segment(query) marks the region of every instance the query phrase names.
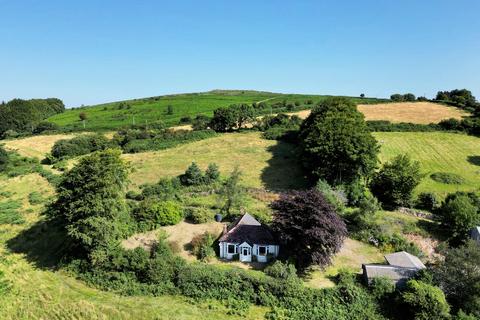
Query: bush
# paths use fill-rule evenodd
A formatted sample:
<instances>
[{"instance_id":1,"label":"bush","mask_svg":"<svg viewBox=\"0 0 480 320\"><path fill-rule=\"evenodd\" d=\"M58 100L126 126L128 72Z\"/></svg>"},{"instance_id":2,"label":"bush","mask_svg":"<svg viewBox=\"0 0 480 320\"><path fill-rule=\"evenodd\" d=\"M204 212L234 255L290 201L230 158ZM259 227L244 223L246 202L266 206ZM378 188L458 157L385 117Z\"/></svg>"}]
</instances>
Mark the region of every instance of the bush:
<instances>
[{"instance_id":1,"label":"bush","mask_svg":"<svg viewBox=\"0 0 480 320\"><path fill-rule=\"evenodd\" d=\"M191 243L192 248L192 252L199 260L204 261L208 260L215 256L215 252L213 248L213 244L215 239L214 235L210 234L209 232L205 232L204 234L193 237Z\"/></svg>"},{"instance_id":2,"label":"bush","mask_svg":"<svg viewBox=\"0 0 480 320\"><path fill-rule=\"evenodd\" d=\"M194 207L186 209L186 218L192 222L196 224L199 224L206 223L212 220L212 213L209 209L201 207Z\"/></svg>"},{"instance_id":3,"label":"bush","mask_svg":"<svg viewBox=\"0 0 480 320\"><path fill-rule=\"evenodd\" d=\"M430 178L435 181L440 183L449 184L461 184L465 182L465 180L460 175L452 173L440 172L435 172L430 175Z\"/></svg>"},{"instance_id":4,"label":"bush","mask_svg":"<svg viewBox=\"0 0 480 320\"><path fill-rule=\"evenodd\" d=\"M470 195L462 193L454 193L447 196L439 209L435 212L439 219L448 237L455 243L460 243L468 239L470 230L477 225L480 224L480 216L478 208L478 197L472 194Z\"/></svg>"},{"instance_id":5,"label":"bush","mask_svg":"<svg viewBox=\"0 0 480 320\"><path fill-rule=\"evenodd\" d=\"M154 198L161 201L170 200L178 200L181 196L180 192L181 186L180 180L177 178L170 179L166 178L162 178L155 184L147 184L140 187L142 190L142 198Z\"/></svg>"},{"instance_id":6,"label":"bush","mask_svg":"<svg viewBox=\"0 0 480 320\"><path fill-rule=\"evenodd\" d=\"M192 121L191 117L187 116L183 116L185 117L181 117L179 122L180 124L184 124L191 123Z\"/></svg>"},{"instance_id":7,"label":"bush","mask_svg":"<svg viewBox=\"0 0 480 320\"><path fill-rule=\"evenodd\" d=\"M399 206L409 206L414 188L420 183L421 178L419 162L411 162L409 155L399 155L390 162L388 162L383 166L381 170L374 175L370 185L371 191L375 195L385 208L395 208Z\"/></svg>"},{"instance_id":8,"label":"bush","mask_svg":"<svg viewBox=\"0 0 480 320\"><path fill-rule=\"evenodd\" d=\"M189 186L198 185L202 185L205 181L203 173L199 167L195 162L192 162L192 163L187 169L184 174L180 176L180 180L183 185Z\"/></svg>"},{"instance_id":9,"label":"bush","mask_svg":"<svg viewBox=\"0 0 480 320\"><path fill-rule=\"evenodd\" d=\"M390 296L394 293L396 288L395 285L391 279L379 277L375 277L377 278L373 278L369 286L370 291L373 297L378 300L388 300Z\"/></svg>"},{"instance_id":10,"label":"bush","mask_svg":"<svg viewBox=\"0 0 480 320\"><path fill-rule=\"evenodd\" d=\"M204 179L207 184L215 182L219 180L220 176L219 168L217 164L213 163L210 163L208 166L207 170L205 172Z\"/></svg>"},{"instance_id":11,"label":"bush","mask_svg":"<svg viewBox=\"0 0 480 320\"><path fill-rule=\"evenodd\" d=\"M450 313L449 315L450 308L447 302L444 294L440 288L417 280L411 280L407 282L407 286L405 290L402 294L402 299L408 310L414 319L423 320L430 320L450 319Z\"/></svg>"},{"instance_id":12,"label":"bush","mask_svg":"<svg viewBox=\"0 0 480 320\"><path fill-rule=\"evenodd\" d=\"M89 134L87 135L81 135L71 139L67 140L60 140L56 141L51 151L51 155L55 158L59 159L64 158L68 158L87 154L95 151L99 151L104 150L110 147L110 143L108 139L104 136L100 134Z\"/></svg>"},{"instance_id":13,"label":"bush","mask_svg":"<svg viewBox=\"0 0 480 320\"><path fill-rule=\"evenodd\" d=\"M44 199L40 193L36 191L32 191L28 196L28 200L31 205L37 205L42 203L45 201Z\"/></svg>"},{"instance_id":14,"label":"bush","mask_svg":"<svg viewBox=\"0 0 480 320\"><path fill-rule=\"evenodd\" d=\"M6 170L7 167L9 162L9 158L8 154L2 146L0 146L0 173Z\"/></svg>"},{"instance_id":15,"label":"bush","mask_svg":"<svg viewBox=\"0 0 480 320\"><path fill-rule=\"evenodd\" d=\"M183 216L183 212L181 206L175 202L171 201L167 201L159 202L155 200L147 199L146 198L134 212L134 218L138 223L139 229L143 231L152 230L162 226L170 225L174 225L178 223L182 220Z\"/></svg>"},{"instance_id":16,"label":"bush","mask_svg":"<svg viewBox=\"0 0 480 320\"><path fill-rule=\"evenodd\" d=\"M45 121L43 121L36 125L36 126L33 132L35 134L39 134L45 132L47 132L58 131L60 128L57 124Z\"/></svg>"},{"instance_id":17,"label":"bush","mask_svg":"<svg viewBox=\"0 0 480 320\"><path fill-rule=\"evenodd\" d=\"M293 264L285 263L280 262L282 261L277 260L272 264L268 266L263 270L265 274L274 278L288 280L298 280L298 279L295 266Z\"/></svg>"},{"instance_id":18,"label":"bush","mask_svg":"<svg viewBox=\"0 0 480 320\"><path fill-rule=\"evenodd\" d=\"M201 130L207 130L209 126L210 118L204 115L197 115L194 119L192 123L192 129L196 131Z\"/></svg>"},{"instance_id":19,"label":"bush","mask_svg":"<svg viewBox=\"0 0 480 320\"><path fill-rule=\"evenodd\" d=\"M437 208L440 202L436 195L434 193L428 192L423 192L418 195L417 204L418 208L426 210L432 212Z\"/></svg>"},{"instance_id":20,"label":"bush","mask_svg":"<svg viewBox=\"0 0 480 320\"><path fill-rule=\"evenodd\" d=\"M397 102L402 102L404 98L403 99L403 95L399 94L392 94L390 97L391 100Z\"/></svg>"}]
</instances>

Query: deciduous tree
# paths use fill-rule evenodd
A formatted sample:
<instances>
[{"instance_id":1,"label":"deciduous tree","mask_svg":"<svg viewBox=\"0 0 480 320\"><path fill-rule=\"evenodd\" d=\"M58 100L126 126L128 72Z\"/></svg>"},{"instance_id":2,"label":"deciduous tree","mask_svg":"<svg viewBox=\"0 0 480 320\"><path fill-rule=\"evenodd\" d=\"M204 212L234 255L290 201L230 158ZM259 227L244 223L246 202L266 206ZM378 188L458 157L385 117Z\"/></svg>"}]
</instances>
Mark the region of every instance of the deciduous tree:
<instances>
[{"instance_id":1,"label":"deciduous tree","mask_svg":"<svg viewBox=\"0 0 480 320\"><path fill-rule=\"evenodd\" d=\"M296 266L300 269L304 269L313 264L317 264L323 267L327 266L331 261L331 257L339 251L347 234L346 226L343 220L335 211L334 207L329 203L321 193L315 190L307 191L294 191L290 193L283 194L279 200L273 202L271 206L274 211L272 227L279 238L282 250L290 257L294 259Z\"/></svg>"}]
</instances>

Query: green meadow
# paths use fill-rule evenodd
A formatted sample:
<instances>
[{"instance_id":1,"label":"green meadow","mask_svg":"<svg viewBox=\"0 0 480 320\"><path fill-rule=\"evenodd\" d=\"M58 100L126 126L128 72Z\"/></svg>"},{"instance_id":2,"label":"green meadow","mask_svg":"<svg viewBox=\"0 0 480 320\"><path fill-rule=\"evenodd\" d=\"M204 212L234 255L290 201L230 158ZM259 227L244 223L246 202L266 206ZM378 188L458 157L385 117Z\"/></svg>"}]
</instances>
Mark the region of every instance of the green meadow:
<instances>
[{"instance_id":1,"label":"green meadow","mask_svg":"<svg viewBox=\"0 0 480 320\"><path fill-rule=\"evenodd\" d=\"M306 100L312 100L315 104L329 96L290 94L286 94L252 91L228 91L216 90L211 92L170 95L114 102L92 106L86 106L67 110L63 113L52 116L48 120L66 129L73 130L102 131L114 130L126 125L139 124L150 124L161 121L168 126L176 126L182 124L180 120L187 117L193 118L200 114L211 116L216 108L228 106L232 104L261 102L265 102L268 106L274 103L281 102L285 100L289 103L299 102L297 109L304 109L312 106L306 104ZM358 103L372 103L385 102L385 99L364 98L364 99L349 97ZM85 130L79 117L80 113L86 113ZM269 112L268 108L263 112ZM170 112L167 111L171 105Z\"/></svg>"}]
</instances>

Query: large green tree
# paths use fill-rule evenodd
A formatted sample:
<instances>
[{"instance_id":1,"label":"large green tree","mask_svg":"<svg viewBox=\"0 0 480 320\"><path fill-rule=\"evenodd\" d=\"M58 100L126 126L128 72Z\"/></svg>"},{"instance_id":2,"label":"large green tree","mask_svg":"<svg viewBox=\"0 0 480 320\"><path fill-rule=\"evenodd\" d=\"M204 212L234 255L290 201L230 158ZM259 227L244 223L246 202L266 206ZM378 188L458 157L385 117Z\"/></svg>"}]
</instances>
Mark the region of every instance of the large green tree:
<instances>
[{"instance_id":1,"label":"large green tree","mask_svg":"<svg viewBox=\"0 0 480 320\"><path fill-rule=\"evenodd\" d=\"M468 239L470 230L474 227L480 224L480 215L479 211L480 199L475 193L470 193L456 192L458 193L449 194L436 213L445 231L453 244L458 244L463 242Z\"/></svg>"},{"instance_id":2,"label":"large green tree","mask_svg":"<svg viewBox=\"0 0 480 320\"><path fill-rule=\"evenodd\" d=\"M126 186L128 171L128 167L120 157L120 150L110 150L96 152L81 159L77 165L67 173L57 188L58 198L49 211L51 217L61 222L65 227L69 237L72 251L80 255L87 255L93 263L101 263L106 256L106 248L113 244L119 239L127 235L129 226L130 217L125 202L124 191Z\"/></svg>"},{"instance_id":3,"label":"large green tree","mask_svg":"<svg viewBox=\"0 0 480 320\"><path fill-rule=\"evenodd\" d=\"M480 319L480 246L473 241L470 241L462 247L449 249L445 254L445 258L435 265L433 271L434 279L445 293L447 299L456 310L463 309L467 314L471 313Z\"/></svg>"},{"instance_id":4,"label":"large green tree","mask_svg":"<svg viewBox=\"0 0 480 320\"><path fill-rule=\"evenodd\" d=\"M312 110L311 114L302 124L299 135L301 142L302 157L304 165L315 177L324 179L331 183L350 182L362 176L369 176L376 167L379 148L375 139L369 131L364 120L364 116L356 108L355 104L344 98L332 98L326 100Z\"/></svg>"},{"instance_id":5,"label":"large green tree","mask_svg":"<svg viewBox=\"0 0 480 320\"><path fill-rule=\"evenodd\" d=\"M398 155L390 162L385 163L381 170L374 175L370 187L372 192L382 204L385 208L395 208L399 206L405 206L409 204L411 200L414 188L420 183L422 176L420 172L420 165L417 161L412 161L408 155Z\"/></svg>"}]
</instances>

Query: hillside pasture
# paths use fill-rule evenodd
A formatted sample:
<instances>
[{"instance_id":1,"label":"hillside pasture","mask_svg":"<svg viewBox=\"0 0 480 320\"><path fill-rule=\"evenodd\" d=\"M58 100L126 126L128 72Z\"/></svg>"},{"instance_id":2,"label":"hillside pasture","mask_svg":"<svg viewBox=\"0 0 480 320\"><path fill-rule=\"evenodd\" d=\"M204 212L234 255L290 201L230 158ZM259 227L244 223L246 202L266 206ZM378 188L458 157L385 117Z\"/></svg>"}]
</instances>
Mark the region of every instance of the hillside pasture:
<instances>
[{"instance_id":1,"label":"hillside pasture","mask_svg":"<svg viewBox=\"0 0 480 320\"><path fill-rule=\"evenodd\" d=\"M64 113L50 117L48 121L55 123L61 127L79 131L103 131L114 130L124 126L135 124L152 124L160 121L169 127L186 124L181 122L181 118L193 118L200 114L212 116L215 109L233 104L261 102L265 102L267 106L263 112L268 112L272 103L286 103L295 104L295 108L305 109L329 97L320 95L283 94L266 92L234 90L215 90L211 92L170 95L113 102L109 103L66 110ZM356 102L372 103L385 102L385 99L347 97ZM85 113L86 117L85 126L79 117L80 113ZM307 104L307 100L311 100L312 104ZM167 109L171 106L170 113Z\"/></svg>"},{"instance_id":2,"label":"hillside pasture","mask_svg":"<svg viewBox=\"0 0 480 320\"><path fill-rule=\"evenodd\" d=\"M157 182L161 177L173 177L182 174L193 160L204 170L210 163L217 163L222 174L226 177L237 165L243 174L242 181L244 185L254 188L265 188L269 190L282 190L306 186L302 171L297 161L293 145L287 143L262 139L260 132L247 132L245 133L231 133L161 151L122 155L125 159L130 162L133 169L130 179L132 183L132 189L144 184Z\"/></svg>"},{"instance_id":3,"label":"hillside pasture","mask_svg":"<svg viewBox=\"0 0 480 320\"><path fill-rule=\"evenodd\" d=\"M41 135L18 139L4 141L5 148L8 150L15 151L21 155L27 157L34 157L39 159L43 159L47 153L49 153L56 141L63 139L70 139L76 136L75 134L56 134L54 135Z\"/></svg>"},{"instance_id":4,"label":"hillside pasture","mask_svg":"<svg viewBox=\"0 0 480 320\"><path fill-rule=\"evenodd\" d=\"M470 191L477 190L480 183L480 139L476 137L460 134L440 132L378 132L374 134L381 147L380 160L383 162L387 161L399 154L409 154L412 159L419 161L421 165L421 169L425 176L421 183L416 189L416 193L423 192L434 192L442 196L450 192L461 191ZM446 184L435 181L430 178L430 175L437 172L453 173L462 177L464 181L460 184Z\"/></svg>"}]
</instances>

